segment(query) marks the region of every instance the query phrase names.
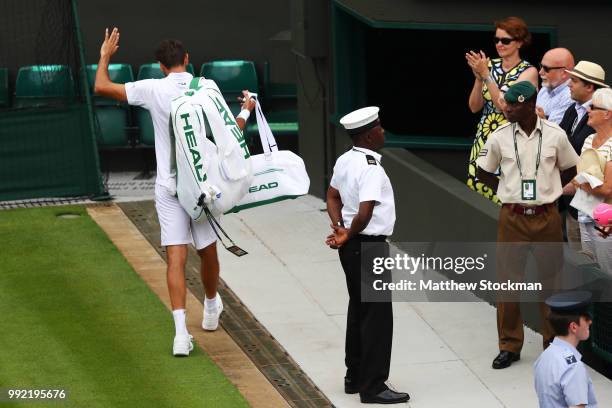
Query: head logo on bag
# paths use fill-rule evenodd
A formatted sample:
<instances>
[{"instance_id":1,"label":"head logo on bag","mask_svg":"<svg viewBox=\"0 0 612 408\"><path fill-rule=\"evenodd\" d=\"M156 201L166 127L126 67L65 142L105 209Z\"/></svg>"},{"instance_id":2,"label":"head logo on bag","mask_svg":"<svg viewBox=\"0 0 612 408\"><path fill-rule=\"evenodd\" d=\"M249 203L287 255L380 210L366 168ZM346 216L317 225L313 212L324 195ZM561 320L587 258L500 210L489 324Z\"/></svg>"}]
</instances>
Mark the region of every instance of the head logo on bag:
<instances>
[{"instance_id":1,"label":"head logo on bag","mask_svg":"<svg viewBox=\"0 0 612 408\"><path fill-rule=\"evenodd\" d=\"M279 186L278 182L270 182L270 183L258 185L253 186L249 188L249 193L254 193L258 192L262 190L268 190L276 188Z\"/></svg>"},{"instance_id":2,"label":"head logo on bag","mask_svg":"<svg viewBox=\"0 0 612 408\"><path fill-rule=\"evenodd\" d=\"M183 129L188 148L192 156L192 165L195 170L198 181L202 182L206 181L207 177L205 173L203 173L203 166L200 153L197 149L197 142L192 127L189 123L189 119L190 117L189 113L186 113L179 116L183 119L184 123Z\"/></svg>"}]
</instances>

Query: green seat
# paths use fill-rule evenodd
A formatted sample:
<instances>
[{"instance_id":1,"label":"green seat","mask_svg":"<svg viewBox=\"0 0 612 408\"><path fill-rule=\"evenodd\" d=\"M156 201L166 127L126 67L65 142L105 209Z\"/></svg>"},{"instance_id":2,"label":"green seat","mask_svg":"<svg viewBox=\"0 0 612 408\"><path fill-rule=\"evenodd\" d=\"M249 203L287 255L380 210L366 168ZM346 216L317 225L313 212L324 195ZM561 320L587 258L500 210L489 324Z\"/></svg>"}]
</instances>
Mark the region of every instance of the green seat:
<instances>
[{"instance_id":1,"label":"green seat","mask_svg":"<svg viewBox=\"0 0 612 408\"><path fill-rule=\"evenodd\" d=\"M267 60L264 64L264 95L267 100L281 99L294 101L295 103L297 100L297 87L295 83L276 83L271 81L270 64Z\"/></svg>"},{"instance_id":2,"label":"green seat","mask_svg":"<svg viewBox=\"0 0 612 408\"><path fill-rule=\"evenodd\" d=\"M129 135L127 129L129 125L129 108L127 104L111 99L95 95L93 100L96 119L96 124L100 134L99 144L104 147L121 147L129 144ZM110 80L115 83L123 84L134 81L133 72L131 66L127 64L109 64L108 70ZM93 90L97 68L97 64L93 64L86 67L89 87Z\"/></svg>"},{"instance_id":3,"label":"green seat","mask_svg":"<svg viewBox=\"0 0 612 408\"><path fill-rule=\"evenodd\" d=\"M123 84L134 81L134 77L132 69L129 64L109 64L108 69L110 80L115 83ZM97 68L97 64L91 64L86 67L87 76L88 80L88 84L92 93L94 88ZM111 105L115 106L121 104L118 101L94 95L94 104L97 106L107 106Z\"/></svg>"},{"instance_id":4,"label":"green seat","mask_svg":"<svg viewBox=\"0 0 612 408\"><path fill-rule=\"evenodd\" d=\"M95 106L96 125L99 131L100 138L98 142L102 147L121 147L129 145L129 135L127 130L128 122L128 111L122 107L112 106Z\"/></svg>"},{"instance_id":5,"label":"green seat","mask_svg":"<svg viewBox=\"0 0 612 408\"><path fill-rule=\"evenodd\" d=\"M8 107L10 103L8 84L8 68L0 68L0 107Z\"/></svg>"},{"instance_id":6,"label":"green seat","mask_svg":"<svg viewBox=\"0 0 612 408\"><path fill-rule=\"evenodd\" d=\"M21 67L18 72L16 83L16 107L41 107L61 103L67 103L75 99L75 85L71 70L68 66L60 65L41 65Z\"/></svg>"},{"instance_id":7,"label":"green seat","mask_svg":"<svg viewBox=\"0 0 612 408\"><path fill-rule=\"evenodd\" d=\"M154 146L154 129L151 117L149 111L143 108L137 107L136 109L138 126L139 128L140 138L139 143L149 146Z\"/></svg>"},{"instance_id":8,"label":"green seat","mask_svg":"<svg viewBox=\"0 0 612 408\"><path fill-rule=\"evenodd\" d=\"M293 110L288 110L284 111L278 111L264 112L270 128L274 135L281 134L286 134L297 135L299 128L298 124L297 111ZM249 128L249 132L258 132L258 128L256 123L253 123Z\"/></svg>"},{"instance_id":9,"label":"green seat","mask_svg":"<svg viewBox=\"0 0 612 408\"><path fill-rule=\"evenodd\" d=\"M136 116L139 128L140 138L140 143L149 146L154 146L154 130L152 120L149 111L143 108L137 107L136 110ZM160 63L152 63L140 66L137 77L137 80L150 79L160 79L164 78L164 75L160 68ZM190 62L187 66L187 71L193 75L194 75L194 67Z\"/></svg>"},{"instance_id":10,"label":"green seat","mask_svg":"<svg viewBox=\"0 0 612 408\"><path fill-rule=\"evenodd\" d=\"M241 95L242 90L247 89L253 92L258 92L258 79L253 61L237 60L226 60L224 61L215 61L203 64L201 68L200 75L215 81L227 102L235 103L236 97ZM230 108L234 113L234 107L230 106Z\"/></svg>"}]
</instances>

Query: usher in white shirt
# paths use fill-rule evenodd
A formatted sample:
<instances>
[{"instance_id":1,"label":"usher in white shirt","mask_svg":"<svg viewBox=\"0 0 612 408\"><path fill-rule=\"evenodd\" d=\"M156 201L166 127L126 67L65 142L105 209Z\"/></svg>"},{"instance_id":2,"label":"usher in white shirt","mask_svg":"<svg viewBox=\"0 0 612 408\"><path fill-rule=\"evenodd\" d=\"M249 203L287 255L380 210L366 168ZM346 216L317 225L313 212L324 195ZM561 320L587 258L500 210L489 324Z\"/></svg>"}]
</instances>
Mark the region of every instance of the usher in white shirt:
<instances>
[{"instance_id":1,"label":"usher in white shirt","mask_svg":"<svg viewBox=\"0 0 612 408\"><path fill-rule=\"evenodd\" d=\"M371 150L360 147L354 147L338 158L335 165L330 185L339 191L343 205L342 212L343 222L346 228L350 228L352 221L358 212L360 202L375 201L372 218L364 230L360 234L373 236L380 235L388 236L392 234L396 217L393 190L389 179L381 164L381 155Z\"/></svg>"}]
</instances>

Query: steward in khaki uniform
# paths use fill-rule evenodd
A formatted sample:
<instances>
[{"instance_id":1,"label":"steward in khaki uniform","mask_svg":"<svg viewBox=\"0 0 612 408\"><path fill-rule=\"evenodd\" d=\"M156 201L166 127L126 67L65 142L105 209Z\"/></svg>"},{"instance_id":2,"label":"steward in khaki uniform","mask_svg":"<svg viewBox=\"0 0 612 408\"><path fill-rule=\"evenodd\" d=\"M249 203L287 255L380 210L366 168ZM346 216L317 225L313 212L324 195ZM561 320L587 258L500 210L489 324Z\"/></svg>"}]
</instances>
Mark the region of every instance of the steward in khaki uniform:
<instances>
[{"instance_id":1,"label":"steward in khaki uniform","mask_svg":"<svg viewBox=\"0 0 612 408\"><path fill-rule=\"evenodd\" d=\"M529 251L533 250L538 269L540 281L545 288L554 280L555 274L560 271L563 259L563 249L561 245L535 245L531 248L530 243L563 242L562 226L556 203L562 192L562 187L575 176L578 158L564 132L555 124L539 117L535 114L536 88L525 80L511 86L504 96L507 106L505 114L509 122L490 135L477 160L479 178L495 190L503 204L500 212L498 228L497 273L500 280L522 281L524 274L524 269ZM519 360L524 338L518 293L512 293L497 304L497 322L500 354L494 359L492 366L496 369L509 367L513 361ZM542 333L545 348L553 338L551 325L544 319ZM541 301L540 308L543 318L548 314L548 307ZM499 180L493 173L499 168L501 172ZM521 245L504 243L526 243Z\"/></svg>"},{"instance_id":2,"label":"steward in khaki uniform","mask_svg":"<svg viewBox=\"0 0 612 408\"><path fill-rule=\"evenodd\" d=\"M401 403L409 400L409 394L389 389L385 383L389 375L393 329L393 314L390 296L381 302L369 302L362 298L363 288L370 287L368 280L374 276L371 268L374 257L389 257L389 247L386 239L393 231L395 220L395 206L392 185L381 164L381 156L377 151L384 146L384 132L378 117L379 107L366 107L345 115L340 121L352 138L353 147L338 158L327 194L327 210L332 222L333 233L327 237L326 243L333 249L338 249L341 263L345 273L349 297L346 335L345 362L347 369L345 379L345 393L350 394L360 393L361 403L379 403L388 404Z\"/></svg>"}]
</instances>

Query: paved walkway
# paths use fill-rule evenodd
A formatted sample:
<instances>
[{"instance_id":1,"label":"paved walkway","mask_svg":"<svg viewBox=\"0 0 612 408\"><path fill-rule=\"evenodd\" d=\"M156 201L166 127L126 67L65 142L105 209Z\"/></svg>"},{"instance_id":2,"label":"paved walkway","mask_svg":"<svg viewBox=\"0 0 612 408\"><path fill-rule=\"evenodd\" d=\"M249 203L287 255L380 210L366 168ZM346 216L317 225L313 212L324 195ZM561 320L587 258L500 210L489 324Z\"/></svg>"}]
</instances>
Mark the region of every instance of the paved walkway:
<instances>
[{"instance_id":1,"label":"paved walkway","mask_svg":"<svg viewBox=\"0 0 612 408\"><path fill-rule=\"evenodd\" d=\"M357 396L343 394L344 358L344 338L347 298L344 276L336 252L327 248L323 242L330 229L324 202L312 196L256 208L224 217L222 223L236 243L248 251L249 256L237 258L220 248L222 278L326 395L338 408L360 407ZM541 351L541 336L526 327L522 360L505 370L492 370L490 364L497 351L495 308L483 302L461 303L415 303L395 302L394 307L394 339L390 382L395 388L411 393L410 407L536 407L537 401L533 387L532 365ZM154 178L138 180L135 173L111 174L109 189L118 201L152 199ZM600 407L612 406L612 381L590 369Z\"/></svg>"},{"instance_id":2,"label":"paved walkway","mask_svg":"<svg viewBox=\"0 0 612 408\"><path fill-rule=\"evenodd\" d=\"M344 338L347 298L344 276L336 252L327 248L323 242L329 227L323 201L311 196L257 208L224 217L222 223L236 243L248 251L248 256L237 258L220 247L222 278L335 405L343 408L360 406L357 396L343 394L344 358ZM411 393L410 407L436 408L443 407L536 407L537 401L533 388L532 365L541 351L541 336L527 328L522 360L505 370L492 370L490 364L497 351L495 308L485 303L398 303L394 304L394 337L390 383L398 389ZM612 406L612 381L591 370L600 407Z\"/></svg>"}]
</instances>

